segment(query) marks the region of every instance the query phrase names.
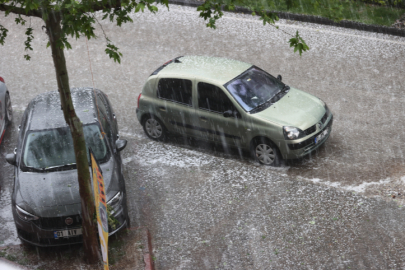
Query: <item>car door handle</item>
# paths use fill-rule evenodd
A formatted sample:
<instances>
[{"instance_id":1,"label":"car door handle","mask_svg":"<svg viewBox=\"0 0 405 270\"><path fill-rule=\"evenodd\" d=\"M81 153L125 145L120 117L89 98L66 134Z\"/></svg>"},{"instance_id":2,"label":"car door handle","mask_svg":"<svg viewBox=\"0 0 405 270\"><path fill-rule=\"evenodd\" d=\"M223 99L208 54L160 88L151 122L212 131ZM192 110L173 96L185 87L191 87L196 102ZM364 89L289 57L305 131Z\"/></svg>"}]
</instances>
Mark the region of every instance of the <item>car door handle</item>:
<instances>
[{"instance_id":1,"label":"car door handle","mask_svg":"<svg viewBox=\"0 0 405 270\"><path fill-rule=\"evenodd\" d=\"M162 106L157 107L160 109L158 110L165 111L166 111L166 108Z\"/></svg>"},{"instance_id":2,"label":"car door handle","mask_svg":"<svg viewBox=\"0 0 405 270\"><path fill-rule=\"evenodd\" d=\"M205 122L209 121L208 120L206 117L200 116L200 119Z\"/></svg>"}]
</instances>

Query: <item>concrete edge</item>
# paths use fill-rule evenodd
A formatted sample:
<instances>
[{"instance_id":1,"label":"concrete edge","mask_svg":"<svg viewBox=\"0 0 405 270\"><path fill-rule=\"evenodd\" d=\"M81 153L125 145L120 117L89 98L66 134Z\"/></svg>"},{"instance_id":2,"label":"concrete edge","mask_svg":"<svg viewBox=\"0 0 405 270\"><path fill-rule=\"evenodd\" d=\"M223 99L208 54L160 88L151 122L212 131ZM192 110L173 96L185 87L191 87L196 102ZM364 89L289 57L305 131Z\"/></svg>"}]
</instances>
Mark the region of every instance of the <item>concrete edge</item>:
<instances>
[{"instance_id":1,"label":"concrete edge","mask_svg":"<svg viewBox=\"0 0 405 270\"><path fill-rule=\"evenodd\" d=\"M155 270L154 261L153 249L152 244L152 238L150 232L147 227L141 226L137 227L127 228L127 230L131 230L133 231L138 230L142 230L141 235L142 233L142 244L143 248L142 249L145 266L144 270Z\"/></svg>"},{"instance_id":2,"label":"concrete edge","mask_svg":"<svg viewBox=\"0 0 405 270\"><path fill-rule=\"evenodd\" d=\"M405 37L405 29L400 29L392 27L381 26L375 25L371 25L350 21L343 20L338 22L325 18L317 16L299 14L295 14L286 12L276 12L281 19L295 20L298 21L314 23L335 26L352 29L365 31L379 33L387 34L397 36ZM196 7L200 6L202 3L198 1L192 0L169 0L169 4L181 5L185 6ZM252 13L249 9L241 7L236 7L234 11L229 12L242 13Z\"/></svg>"},{"instance_id":3,"label":"concrete edge","mask_svg":"<svg viewBox=\"0 0 405 270\"><path fill-rule=\"evenodd\" d=\"M143 251L145 266L145 270L155 270L152 243L151 235L148 229L146 228L144 229L143 242Z\"/></svg>"}]
</instances>

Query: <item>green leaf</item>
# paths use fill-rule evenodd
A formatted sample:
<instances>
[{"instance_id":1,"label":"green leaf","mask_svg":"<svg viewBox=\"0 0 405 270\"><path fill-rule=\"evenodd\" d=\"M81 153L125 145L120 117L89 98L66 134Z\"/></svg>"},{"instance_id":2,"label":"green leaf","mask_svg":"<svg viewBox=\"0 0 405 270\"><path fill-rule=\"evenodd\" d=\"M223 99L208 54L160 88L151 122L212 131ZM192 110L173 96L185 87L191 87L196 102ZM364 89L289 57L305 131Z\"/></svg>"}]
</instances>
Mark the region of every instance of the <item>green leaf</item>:
<instances>
[{"instance_id":1,"label":"green leaf","mask_svg":"<svg viewBox=\"0 0 405 270\"><path fill-rule=\"evenodd\" d=\"M107 45L107 49L106 47L105 51L109 56L111 58L116 62L120 63L122 55L123 54L119 52L117 47L110 43L108 44Z\"/></svg>"},{"instance_id":2,"label":"green leaf","mask_svg":"<svg viewBox=\"0 0 405 270\"><path fill-rule=\"evenodd\" d=\"M139 12L140 9L143 13L144 12L145 4L141 2L142 3L138 3L138 5L136 7L135 12Z\"/></svg>"}]
</instances>

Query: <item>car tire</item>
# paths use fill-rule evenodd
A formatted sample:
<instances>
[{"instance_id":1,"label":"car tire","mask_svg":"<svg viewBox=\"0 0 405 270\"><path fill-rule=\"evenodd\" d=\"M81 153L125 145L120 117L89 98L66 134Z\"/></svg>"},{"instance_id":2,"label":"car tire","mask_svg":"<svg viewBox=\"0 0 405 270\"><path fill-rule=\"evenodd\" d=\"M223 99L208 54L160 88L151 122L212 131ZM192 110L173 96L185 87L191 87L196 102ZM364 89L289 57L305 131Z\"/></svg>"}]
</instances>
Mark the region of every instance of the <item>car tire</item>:
<instances>
[{"instance_id":1,"label":"car tire","mask_svg":"<svg viewBox=\"0 0 405 270\"><path fill-rule=\"evenodd\" d=\"M5 122L7 126L11 124L13 119L13 113L12 109L11 100L9 94L10 93L6 93L5 100Z\"/></svg>"},{"instance_id":2,"label":"car tire","mask_svg":"<svg viewBox=\"0 0 405 270\"><path fill-rule=\"evenodd\" d=\"M255 140L253 144L252 151L256 160L261 164L269 166L275 166L275 167L280 165L280 155L278 150L276 146L269 140L265 138L259 138Z\"/></svg>"},{"instance_id":3,"label":"car tire","mask_svg":"<svg viewBox=\"0 0 405 270\"><path fill-rule=\"evenodd\" d=\"M156 117L152 115L148 115L144 120L143 123L143 127L145 132L148 137L154 140L159 141L166 141L167 137L167 132L165 127L160 120Z\"/></svg>"}]
</instances>

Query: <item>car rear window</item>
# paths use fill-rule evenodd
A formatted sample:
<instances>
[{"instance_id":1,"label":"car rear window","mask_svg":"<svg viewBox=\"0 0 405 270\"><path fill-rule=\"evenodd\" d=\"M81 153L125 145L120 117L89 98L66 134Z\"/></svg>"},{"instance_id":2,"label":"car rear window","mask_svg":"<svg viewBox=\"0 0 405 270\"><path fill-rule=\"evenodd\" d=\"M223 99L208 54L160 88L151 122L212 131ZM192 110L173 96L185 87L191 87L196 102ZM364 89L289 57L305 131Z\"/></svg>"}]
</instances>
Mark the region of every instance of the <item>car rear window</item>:
<instances>
[{"instance_id":1,"label":"car rear window","mask_svg":"<svg viewBox=\"0 0 405 270\"><path fill-rule=\"evenodd\" d=\"M170 78L163 78L159 80L158 87L158 97L162 99L168 100L187 105L192 106L192 83L190 80Z\"/></svg>"}]
</instances>

